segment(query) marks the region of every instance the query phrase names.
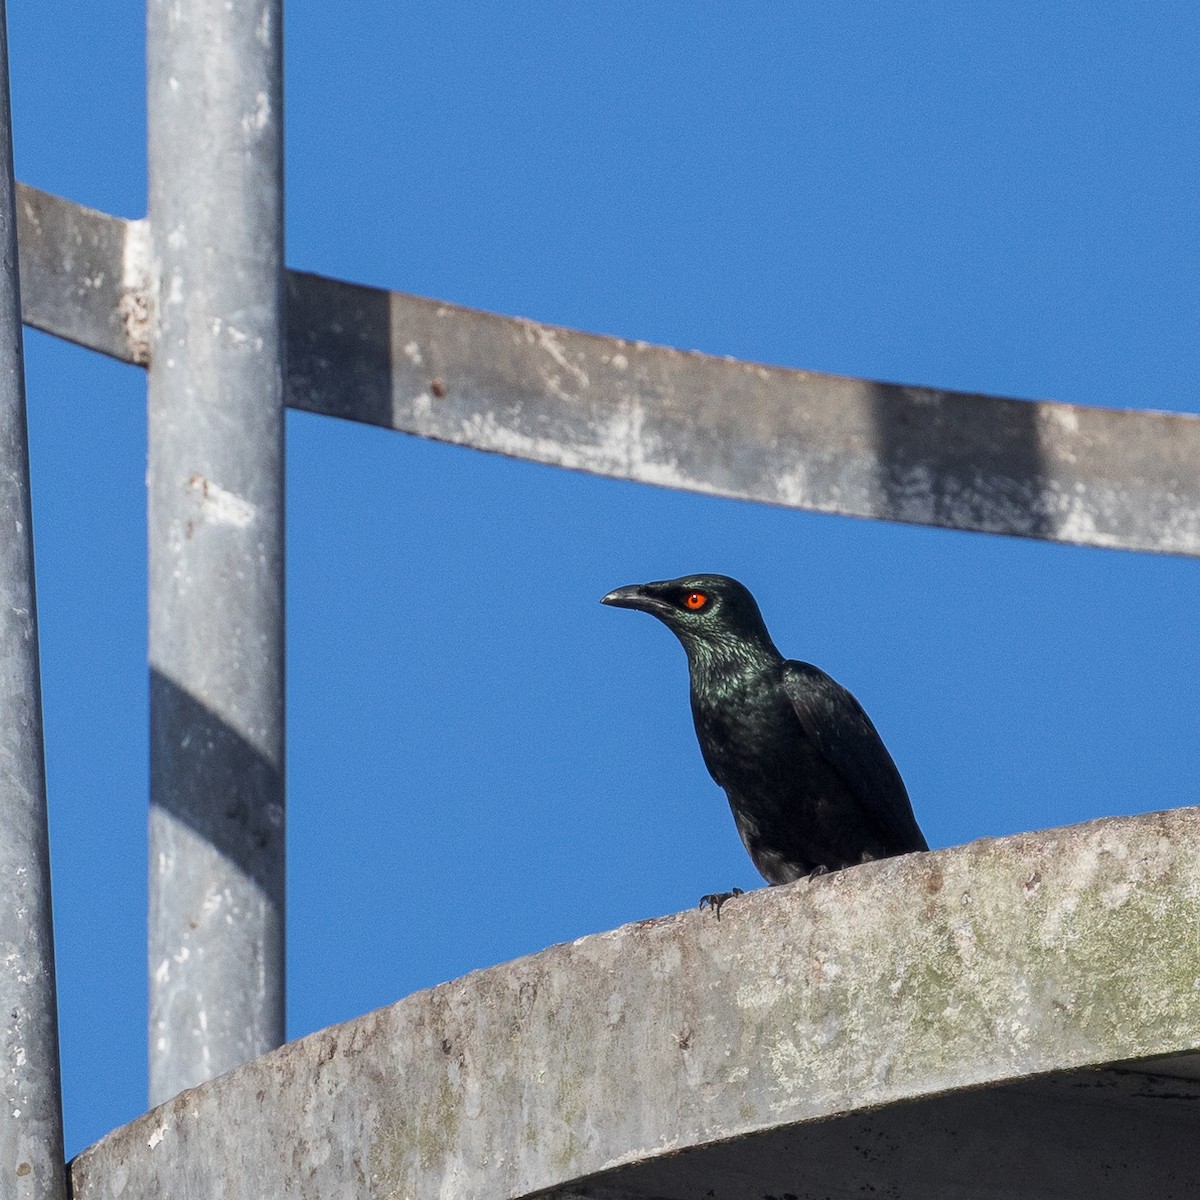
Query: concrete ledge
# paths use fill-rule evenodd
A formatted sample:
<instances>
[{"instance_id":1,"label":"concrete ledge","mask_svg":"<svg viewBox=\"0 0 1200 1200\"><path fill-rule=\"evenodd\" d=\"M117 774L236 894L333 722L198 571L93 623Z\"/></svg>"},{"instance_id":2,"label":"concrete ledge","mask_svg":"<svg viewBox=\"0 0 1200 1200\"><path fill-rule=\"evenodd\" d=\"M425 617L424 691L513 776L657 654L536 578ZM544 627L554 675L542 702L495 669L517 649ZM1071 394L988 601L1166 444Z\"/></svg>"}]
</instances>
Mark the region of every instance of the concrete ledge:
<instances>
[{"instance_id":1,"label":"concrete ledge","mask_svg":"<svg viewBox=\"0 0 1200 1200\"><path fill-rule=\"evenodd\" d=\"M1200 1196L1196 1166L1195 1125L1200 1086L1126 1071L1088 1071L899 1104L870 1112L790 1127L620 1168L570 1188L543 1194L544 1200L697 1200L858 1200L873 1196L896 1200L1018 1200L1047 1197L1057 1200L1130 1200L1139 1196L1165 1200Z\"/></svg>"},{"instance_id":2,"label":"concrete ledge","mask_svg":"<svg viewBox=\"0 0 1200 1200\"><path fill-rule=\"evenodd\" d=\"M1055 1073L1170 1055L1183 1075L1200 1043L1200 809L1191 808L1050 830L877 863L747 896L725 907L720 922L696 911L632 925L464 977L285 1047L183 1095L105 1138L72 1164L75 1200L103 1197L516 1197L568 1185L618 1167L757 1135L776 1135L807 1122Z\"/></svg>"}]
</instances>

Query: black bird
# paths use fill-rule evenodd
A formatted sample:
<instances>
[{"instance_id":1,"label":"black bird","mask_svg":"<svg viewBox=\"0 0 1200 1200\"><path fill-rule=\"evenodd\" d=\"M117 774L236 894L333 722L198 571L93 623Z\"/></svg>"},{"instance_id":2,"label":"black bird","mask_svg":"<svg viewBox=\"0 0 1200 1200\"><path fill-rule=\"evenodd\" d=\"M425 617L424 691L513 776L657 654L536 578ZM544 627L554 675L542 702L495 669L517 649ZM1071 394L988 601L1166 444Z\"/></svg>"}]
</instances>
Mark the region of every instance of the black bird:
<instances>
[{"instance_id":1,"label":"black bird","mask_svg":"<svg viewBox=\"0 0 1200 1200\"><path fill-rule=\"evenodd\" d=\"M602 598L604 604L641 610L659 618L680 639L688 658L694 723L704 761L714 780L725 790L741 838L757 870L772 886L871 860L928 849L914 816L903 781L873 724L853 695L814 665L784 659L771 640L754 597L740 582L722 575L692 575L673 580L620 587ZM718 907L724 895L704 898Z\"/></svg>"}]
</instances>

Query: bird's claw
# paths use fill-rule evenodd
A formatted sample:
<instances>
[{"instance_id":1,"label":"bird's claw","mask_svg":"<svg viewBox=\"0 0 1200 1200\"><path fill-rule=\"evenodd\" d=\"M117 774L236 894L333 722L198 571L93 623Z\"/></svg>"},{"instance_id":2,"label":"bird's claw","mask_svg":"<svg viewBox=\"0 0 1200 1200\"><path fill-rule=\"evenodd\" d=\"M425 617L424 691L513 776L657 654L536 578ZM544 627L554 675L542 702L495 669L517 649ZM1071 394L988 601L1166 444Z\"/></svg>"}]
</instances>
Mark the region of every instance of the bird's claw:
<instances>
[{"instance_id":1,"label":"bird's claw","mask_svg":"<svg viewBox=\"0 0 1200 1200\"><path fill-rule=\"evenodd\" d=\"M698 908L702 910L706 907L711 908L719 922L721 908L728 900L744 894L743 889L735 887L731 891L707 894L701 897Z\"/></svg>"}]
</instances>

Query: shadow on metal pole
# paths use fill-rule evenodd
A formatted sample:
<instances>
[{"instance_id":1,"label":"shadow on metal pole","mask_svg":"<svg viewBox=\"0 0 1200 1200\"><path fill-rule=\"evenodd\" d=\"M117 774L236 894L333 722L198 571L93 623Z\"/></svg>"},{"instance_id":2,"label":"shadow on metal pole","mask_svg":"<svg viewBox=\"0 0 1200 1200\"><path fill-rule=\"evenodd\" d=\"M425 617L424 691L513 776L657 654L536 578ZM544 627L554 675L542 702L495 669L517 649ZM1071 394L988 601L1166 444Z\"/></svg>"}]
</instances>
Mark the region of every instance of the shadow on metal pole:
<instances>
[{"instance_id":1,"label":"shadow on metal pole","mask_svg":"<svg viewBox=\"0 0 1200 1200\"><path fill-rule=\"evenodd\" d=\"M0 661L0 957L0 1018L3 1024L3 1110L0 1114L0 1191L2 1195L54 1200L66 1197L43 741L17 251L5 5L0 1L0 382Z\"/></svg>"},{"instance_id":2,"label":"shadow on metal pole","mask_svg":"<svg viewBox=\"0 0 1200 1200\"><path fill-rule=\"evenodd\" d=\"M149 646L152 677L149 852L150 1100L154 1105L281 1044L284 1036L284 863L283 338L282 1L148 0L149 209L153 277L159 281L149 367Z\"/></svg>"}]
</instances>

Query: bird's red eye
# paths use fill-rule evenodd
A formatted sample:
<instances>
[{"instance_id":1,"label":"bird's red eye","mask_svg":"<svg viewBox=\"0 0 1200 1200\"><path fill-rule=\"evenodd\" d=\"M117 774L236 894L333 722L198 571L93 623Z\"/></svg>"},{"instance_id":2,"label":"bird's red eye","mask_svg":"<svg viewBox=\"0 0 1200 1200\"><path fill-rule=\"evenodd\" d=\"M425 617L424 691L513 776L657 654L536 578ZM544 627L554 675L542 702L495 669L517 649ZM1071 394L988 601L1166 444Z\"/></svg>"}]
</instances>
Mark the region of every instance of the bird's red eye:
<instances>
[{"instance_id":1,"label":"bird's red eye","mask_svg":"<svg viewBox=\"0 0 1200 1200\"><path fill-rule=\"evenodd\" d=\"M699 591L693 591L686 596L685 600L685 604L688 609L695 611L704 607L708 602L708 598L707 594Z\"/></svg>"}]
</instances>

